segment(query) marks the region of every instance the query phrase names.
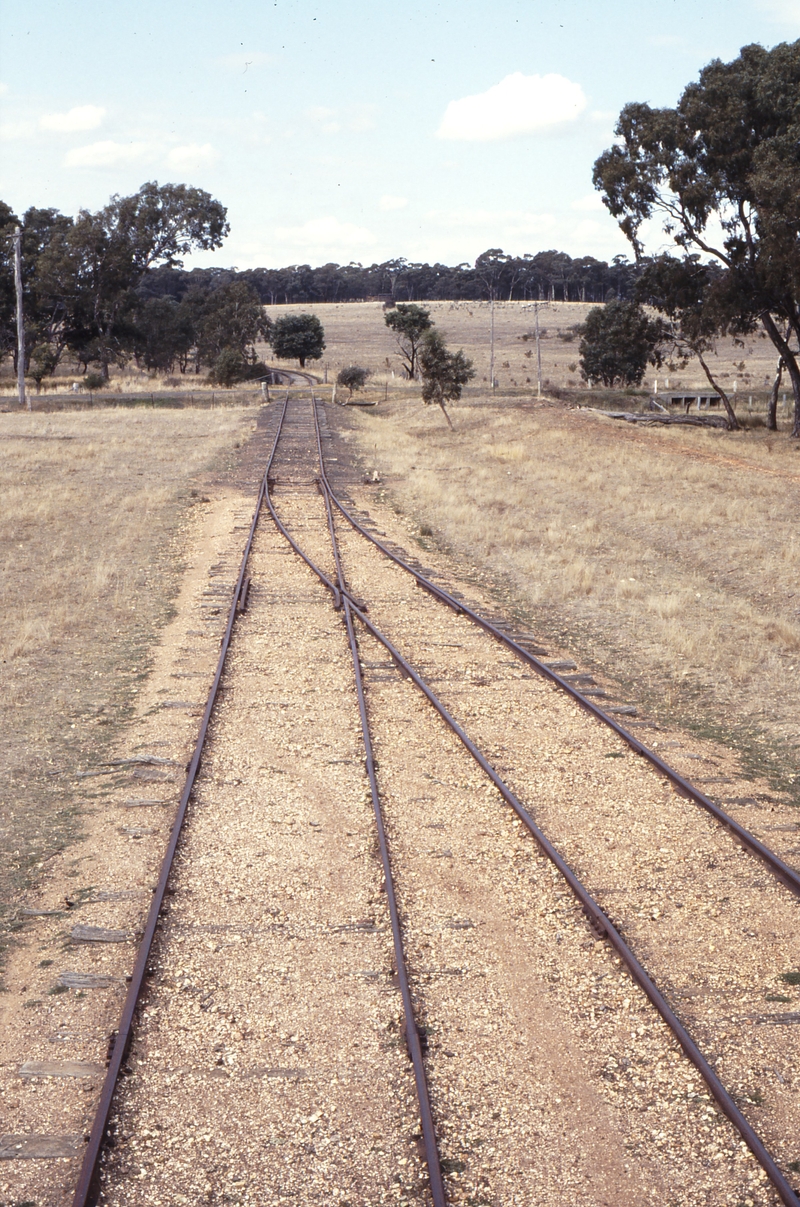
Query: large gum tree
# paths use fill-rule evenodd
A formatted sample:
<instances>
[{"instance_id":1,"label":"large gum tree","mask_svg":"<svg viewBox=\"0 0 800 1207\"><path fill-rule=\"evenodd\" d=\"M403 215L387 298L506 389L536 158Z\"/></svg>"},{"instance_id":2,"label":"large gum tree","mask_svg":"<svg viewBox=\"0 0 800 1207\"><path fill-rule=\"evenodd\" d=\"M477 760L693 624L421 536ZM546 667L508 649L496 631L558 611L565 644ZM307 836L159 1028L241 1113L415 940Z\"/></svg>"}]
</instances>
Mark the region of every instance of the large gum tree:
<instances>
[{"instance_id":1,"label":"large gum tree","mask_svg":"<svg viewBox=\"0 0 800 1207\"><path fill-rule=\"evenodd\" d=\"M194 250L213 250L220 247L229 230L225 207L203 190L185 185L148 182L130 197L113 196L107 206L96 214L85 210L56 237L52 238L39 261L40 292L62 306L64 340L78 358L98 363L107 379L110 364L123 362L131 344L137 299L134 292L154 266L181 266L182 257Z\"/></svg>"},{"instance_id":2,"label":"large gum tree","mask_svg":"<svg viewBox=\"0 0 800 1207\"><path fill-rule=\"evenodd\" d=\"M728 307L718 329L739 330L760 322L786 367L794 393L793 437L800 438L800 370L797 347L800 340L800 45L800 41L767 50L759 45L746 46L733 62L711 61L685 90L675 108L655 109L644 103L631 103L622 110L616 127L617 143L601 155L594 166L594 183L639 257L643 250L643 223L658 218L685 257L700 254L722 266Z\"/></svg>"}]
</instances>

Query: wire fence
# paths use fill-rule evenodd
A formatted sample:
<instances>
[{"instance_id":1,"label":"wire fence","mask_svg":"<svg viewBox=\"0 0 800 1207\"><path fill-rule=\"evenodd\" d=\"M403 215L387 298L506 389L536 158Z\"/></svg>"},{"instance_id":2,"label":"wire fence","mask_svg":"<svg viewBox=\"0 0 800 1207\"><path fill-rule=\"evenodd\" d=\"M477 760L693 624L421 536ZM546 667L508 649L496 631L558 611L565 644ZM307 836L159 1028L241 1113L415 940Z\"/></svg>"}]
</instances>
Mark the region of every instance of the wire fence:
<instances>
[{"instance_id":1,"label":"wire fence","mask_svg":"<svg viewBox=\"0 0 800 1207\"><path fill-rule=\"evenodd\" d=\"M260 387L213 390L181 390L165 389L146 392L119 393L113 390L58 393L27 394L32 411L49 412L115 408L206 409L248 405L259 405L267 400L267 392ZM0 414L27 410L27 404L21 404L15 396L0 397Z\"/></svg>"}]
</instances>

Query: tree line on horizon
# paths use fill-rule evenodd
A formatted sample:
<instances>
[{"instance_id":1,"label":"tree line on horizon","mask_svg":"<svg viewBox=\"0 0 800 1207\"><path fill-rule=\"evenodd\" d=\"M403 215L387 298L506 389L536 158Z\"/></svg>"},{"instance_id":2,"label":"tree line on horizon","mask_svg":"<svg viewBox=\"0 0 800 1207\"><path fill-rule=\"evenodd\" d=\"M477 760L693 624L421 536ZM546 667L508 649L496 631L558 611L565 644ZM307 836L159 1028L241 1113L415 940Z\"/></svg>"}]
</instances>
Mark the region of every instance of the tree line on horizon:
<instances>
[{"instance_id":1,"label":"tree line on horizon","mask_svg":"<svg viewBox=\"0 0 800 1207\"><path fill-rule=\"evenodd\" d=\"M549 251L515 257L491 247L471 265L411 264L402 258L372 265L293 265L283 269L183 269L182 258L193 251L218 249L229 230L225 207L204 191L184 185L146 183L133 197L113 197L103 210L70 218L53 209L31 209L20 219L0 201L0 356L17 355L11 232L22 227L26 368L38 381L53 372L65 352L82 366L97 365L106 380L110 366L132 360L148 370L211 368L212 374L223 354L243 372L255 368L255 340L276 335L264 304L354 301L376 296L407 305L419 300L477 301L481 298L612 302L598 335L627 345L636 330L651 343L654 362L696 359L724 404L730 428L738 426L734 408L714 374L712 357L720 337L742 340L760 330L776 349L776 372L769 426L774 426L778 386L785 371L794 395L793 437L800 438L800 40L766 48L746 45L732 62L711 61L684 90L675 108L654 109L644 102L625 105L615 128L616 142L595 161L593 182L631 245L634 260L618 255L611 263ZM674 250L645 256L642 227L659 221ZM658 328L645 326L644 305L658 313ZM600 381L614 372L599 365Z\"/></svg>"},{"instance_id":2,"label":"tree line on horizon","mask_svg":"<svg viewBox=\"0 0 800 1207\"><path fill-rule=\"evenodd\" d=\"M291 265L282 269L184 268L181 259L192 251L218 249L229 230L226 208L201 189L149 181L130 197L115 196L96 214L82 209L74 219L52 208L31 207L21 218L0 201L0 358L10 357L17 368L17 348L12 234L18 225L21 230L26 374L38 383L55 372L63 358L106 381L111 367L132 362L149 372L208 372L222 383L263 370L254 353L257 339L270 340L274 325L264 314L263 306L286 303L355 302L376 296L396 302L437 299L475 301L487 298L595 301L628 297L642 268L618 256L611 263L552 250L515 258L496 248L481 254L473 265L413 264L401 258L373 265Z\"/></svg>"}]
</instances>

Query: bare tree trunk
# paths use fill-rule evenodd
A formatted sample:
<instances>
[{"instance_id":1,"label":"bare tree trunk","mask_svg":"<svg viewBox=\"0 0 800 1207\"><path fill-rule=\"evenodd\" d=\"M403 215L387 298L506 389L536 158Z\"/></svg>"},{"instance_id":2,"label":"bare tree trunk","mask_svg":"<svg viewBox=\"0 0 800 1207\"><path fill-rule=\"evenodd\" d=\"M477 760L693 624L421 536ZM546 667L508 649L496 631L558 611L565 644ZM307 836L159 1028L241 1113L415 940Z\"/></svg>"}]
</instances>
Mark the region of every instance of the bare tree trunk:
<instances>
[{"instance_id":1,"label":"bare tree trunk","mask_svg":"<svg viewBox=\"0 0 800 1207\"><path fill-rule=\"evenodd\" d=\"M437 400L446 420L451 431L454 431L453 425L450 418L443 401Z\"/></svg>"},{"instance_id":2,"label":"bare tree trunk","mask_svg":"<svg viewBox=\"0 0 800 1207\"><path fill-rule=\"evenodd\" d=\"M767 411L767 429L773 431L777 431L777 411L778 395L781 383L784 366L784 361L782 355L778 361L776 369L776 376L774 380ZM787 326L784 339L788 342L791 331L791 323L787 323Z\"/></svg>"},{"instance_id":3,"label":"bare tree trunk","mask_svg":"<svg viewBox=\"0 0 800 1207\"><path fill-rule=\"evenodd\" d=\"M789 347L788 340L782 336L770 314L766 312L761 315L762 322L767 333L780 354L784 364L789 374L792 386L794 399L794 419L791 435L792 439L800 439L800 367L798 367L796 356Z\"/></svg>"},{"instance_id":4,"label":"bare tree trunk","mask_svg":"<svg viewBox=\"0 0 800 1207\"><path fill-rule=\"evenodd\" d=\"M767 415L767 429L771 431L777 431L777 408L779 391L782 379L784 364L782 358L778 360L776 375L774 379L768 406Z\"/></svg>"},{"instance_id":5,"label":"bare tree trunk","mask_svg":"<svg viewBox=\"0 0 800 1207\"><path fill-rule=\"evenodd\" d=\"M728 431L740 430L740 426L728 396L715 380L707 364L702 355L699 351L695 350L697 356L700 364L708 380L712 387L720 396L724 405L728 419Z\"/></svg>"}]
</instances>

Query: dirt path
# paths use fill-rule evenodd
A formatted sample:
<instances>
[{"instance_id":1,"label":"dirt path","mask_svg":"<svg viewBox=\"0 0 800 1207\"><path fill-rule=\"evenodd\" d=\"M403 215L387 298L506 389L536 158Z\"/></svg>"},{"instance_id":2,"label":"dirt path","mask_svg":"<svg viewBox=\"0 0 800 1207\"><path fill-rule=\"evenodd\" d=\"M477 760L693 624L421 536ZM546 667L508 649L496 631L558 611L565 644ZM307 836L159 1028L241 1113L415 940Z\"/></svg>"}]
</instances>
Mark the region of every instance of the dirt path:
<instances>
[{"instance_id":1,"label":"dirt path","mask_svg":"<svg viewBox=\"0 0 800 1207\"><path fill-rule=\"evenodd\" d=\"M197 507L185 538L186 567L175 603L175 617L164 629L149 673L132 693L132 718L118 733L116 749L84 761L72 775L69 791L80 796L82 839L51 856L17 908L13 947L8 952L4 992L0 998L0 1193L43 1207L57 1207L71 1200L83 1138L94 1114L109 1043L121 1008L126 982L183 780L183 769L193 746L199 717L213 672L246 524L252 511L253 496L219 480L212 491L216 497ZM65 1154L55 1159L36 1159L48 1151Z\"/></svg>"}]
</instances>

